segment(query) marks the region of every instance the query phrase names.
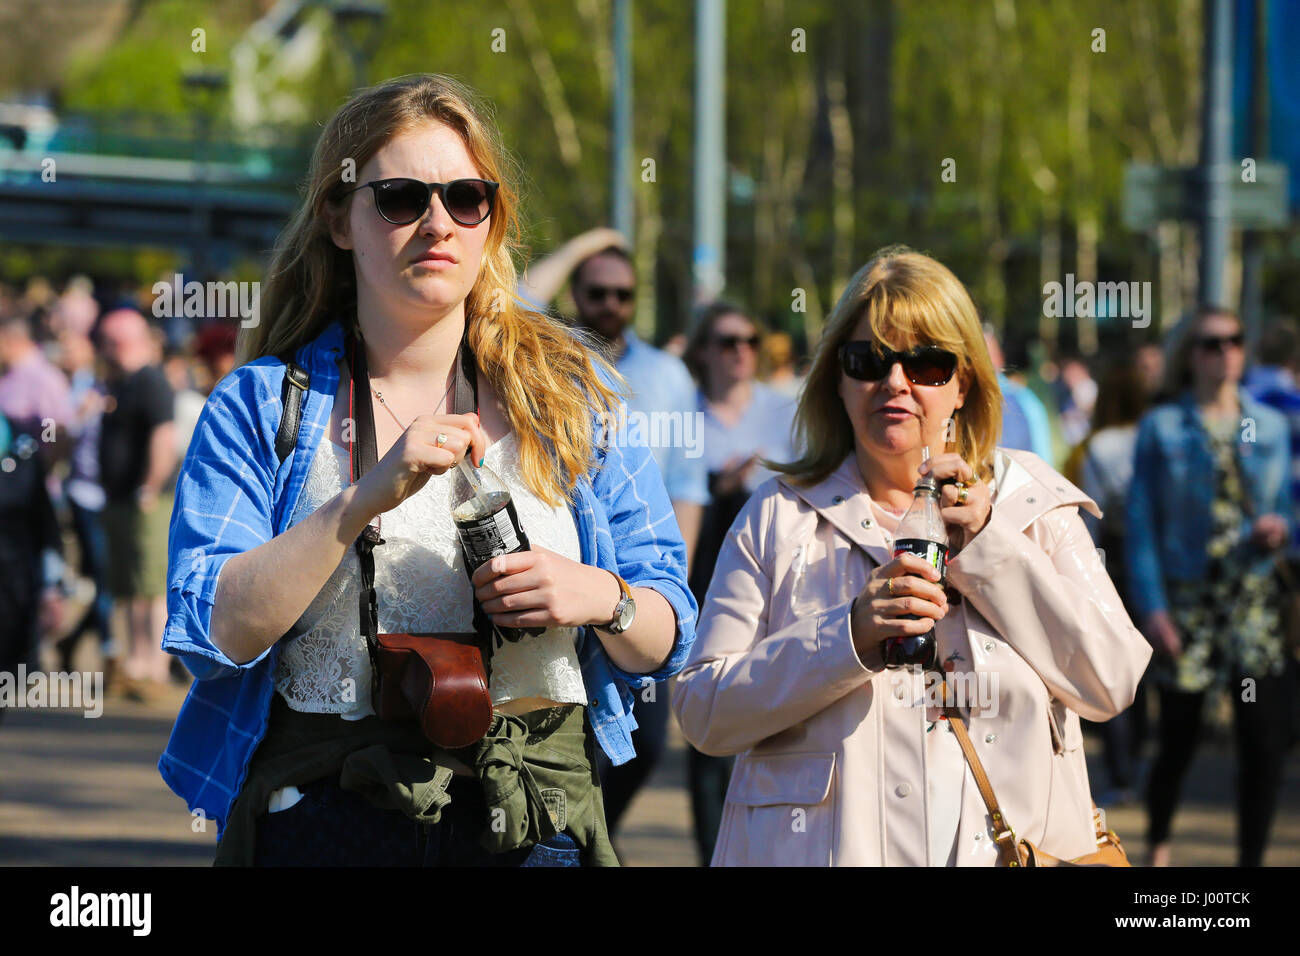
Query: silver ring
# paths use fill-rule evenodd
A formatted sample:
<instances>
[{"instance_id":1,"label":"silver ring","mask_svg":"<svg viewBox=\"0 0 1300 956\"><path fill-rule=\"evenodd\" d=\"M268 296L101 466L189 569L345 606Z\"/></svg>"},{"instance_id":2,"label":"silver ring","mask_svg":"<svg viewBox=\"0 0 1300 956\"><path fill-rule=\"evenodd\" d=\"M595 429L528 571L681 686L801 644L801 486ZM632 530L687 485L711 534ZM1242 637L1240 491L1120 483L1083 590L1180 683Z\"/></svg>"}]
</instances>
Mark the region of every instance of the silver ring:
<instances>
[{"instance_id":1,"label":"silver ring","mask_svg":"<svg viewBox=\"0 0 1300 956\"><path fill-rule=\"evenodd\" d=\"M448 436L444 433L438 433L435 439L435 444L439 447L444 446L448 440Z\"/></svg>"}]
</instances>

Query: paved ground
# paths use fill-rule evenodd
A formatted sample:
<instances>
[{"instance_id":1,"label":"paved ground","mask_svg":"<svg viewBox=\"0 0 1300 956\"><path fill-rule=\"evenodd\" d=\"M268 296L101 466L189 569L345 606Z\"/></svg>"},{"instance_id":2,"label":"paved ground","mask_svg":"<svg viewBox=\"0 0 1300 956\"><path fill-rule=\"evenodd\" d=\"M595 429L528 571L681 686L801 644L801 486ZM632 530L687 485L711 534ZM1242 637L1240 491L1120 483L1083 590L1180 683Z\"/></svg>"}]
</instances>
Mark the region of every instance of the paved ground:
<instances>
[{"instance_id":1,"label":"paved ground","mask_svg":"<svg viewBox=\"0 0 1300 956\"><path fill-rule=\"evenodd\" d=\"M163 783L154 768L184 693L178 691L174 700L150 705L110 700L101 719L84 719L78 711L11 710L0 721L0 865L208 865L213 855L215 827L196 822ZM1186 797L1175 821L1174 864L1179 865L1234 865L1233 765L1226 738L1211 738L1202 748L1193 767ZM622 859L629 865L695 865L695 851L690 835L684 751L678 735L663 767L633 805L617 842ZM1300 865L1300 753L1291 753L1278 817L1266 862L1270 865ZM1110 818L1137 863L1143 852L1144 813L1136 807L1112 809ZM1088 740L1093 785L1100 780L1095 742Z\"/></svg>"}]
</instances>

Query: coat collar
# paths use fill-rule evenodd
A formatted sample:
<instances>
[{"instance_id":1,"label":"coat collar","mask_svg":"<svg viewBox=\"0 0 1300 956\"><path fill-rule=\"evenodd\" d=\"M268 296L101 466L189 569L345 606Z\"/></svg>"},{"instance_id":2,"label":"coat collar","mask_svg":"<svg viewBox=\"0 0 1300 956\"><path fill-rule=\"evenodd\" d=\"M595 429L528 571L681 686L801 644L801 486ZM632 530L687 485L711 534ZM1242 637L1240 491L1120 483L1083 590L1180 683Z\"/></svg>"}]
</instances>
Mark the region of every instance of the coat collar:
<instances>
[{"instance_id":1,"label":"coat collar","mask_svg":"<svg viewBox=\"0 0 1300 956\"><path fill-rule=\"evenodd\" d=\"M1032 453L1000 448L995 452L993 484L993 508L1001 519L1022 531L1051 509L1071 505L1080 507L1099 517L1101 513L1095 502L1074 485ZM865 550L874 561L884 564L893 557L873 512L871 498L859 474L855 456L851 453L830 476L813 486L803 487L791 483L785 475L776 480L805 502L847 537Z\"/></svg>"}]
</instances>

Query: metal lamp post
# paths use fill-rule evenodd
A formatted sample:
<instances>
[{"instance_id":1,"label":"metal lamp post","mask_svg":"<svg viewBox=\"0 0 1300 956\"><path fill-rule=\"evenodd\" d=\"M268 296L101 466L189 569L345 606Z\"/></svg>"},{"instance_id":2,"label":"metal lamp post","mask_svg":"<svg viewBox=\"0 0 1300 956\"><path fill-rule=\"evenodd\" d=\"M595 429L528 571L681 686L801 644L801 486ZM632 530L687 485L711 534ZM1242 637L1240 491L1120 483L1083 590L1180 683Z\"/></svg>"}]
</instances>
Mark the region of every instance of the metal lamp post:
<instances>
[{"instance_id":1,"label":"metal lamp post","mask_svg":"<svg viewBox=\"0 0 1300 956\"><path fill-rule=\"evenodd\" d=\"M185 73L182 77L182 85L192 106L195 130L194 205L194 241L191 252L194 269L202 280L208 279L211 265L210 240L212 229L211 216L207 191L211 128L217 97L227 89L228 79L222 72L201 70Z\"/></svg>"},{"instance_id":2,"label":"metal lamp post","mask_svg":"<svg viewBox=\"0 0 1300 956\"><path fill-rule=\"evenodd\" d=\"M354 79L354 89L366 86L367 64L380 39L380 27L386 15L386 10L381 4L342 2L330 5L329 10L334 19L343 46L351 62Z\"/></svg>"}]
</instances>

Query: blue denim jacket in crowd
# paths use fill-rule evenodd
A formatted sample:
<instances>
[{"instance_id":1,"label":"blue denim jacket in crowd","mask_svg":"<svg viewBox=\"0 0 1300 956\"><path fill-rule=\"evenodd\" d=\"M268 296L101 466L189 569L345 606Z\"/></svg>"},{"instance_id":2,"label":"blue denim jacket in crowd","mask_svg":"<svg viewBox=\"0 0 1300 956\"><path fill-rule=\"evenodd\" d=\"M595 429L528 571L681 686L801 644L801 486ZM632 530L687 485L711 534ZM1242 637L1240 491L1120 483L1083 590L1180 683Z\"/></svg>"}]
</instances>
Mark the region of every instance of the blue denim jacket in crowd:
<instances>
[{"instance_id":1,"label":"blue denim jacket in crowd","mask_svg":"<svg viewBox=\"0 0 1300 956\"><path fill-rule=\"evenodd\" d=\"M1215 467L1208 439L1191 393L1186 393L1176 401L1153 408L1140 420L1135 450L1134 475L1127 499L1127 560L1130 590L1138 615L1167 609L1166 580L1196 580L1204 577L1208 564L1206 548L1210 532ZM1240 391L1241 416L1237 452L1246 492L1255 516L1272 513L1292 521L1288 428L1283 416ZM1255 571L1266 571L1274 557L1244 543L1232 559L1248 561ZM1251 517L1243 517L1243 538L1248 537Z\"/></svg>"},{"instance_id":2,"label":"blue denim jacket in crowd","mask_svg":"<svg viewBox=\"0 0 1300 956\"><path fill-rule=\"evenodd\" d=\"M210 624L219 573L230 558L259 546L287 529L318 446L328 429L343 350L343 327L336 321L296 353L295 360L310 372L310 388L304 396L298 445L281 465L275 451L285 365L271 356L242 365L221 380L203 407L178 480L169 534L167 616L162 647L180 657L195 678L158 765L164 780L190 807L217 821L219 839L253 753L265 734L281 641L251 661L237 665L211 643ZM694 640L697 605L687 585L684 544L662 480L648 448L610 441L598 448L593 466L569 495L584 563L617 572L631 585L653 588L671 604L677 623L674 646L664 666L651 674L632 674L615 666L591 628L581 630L578 651L595 736L614 765L634 758L630 735L637 725L632 712L635 688L666 679L682 669Z\"/></svg>"}]
</instances>

